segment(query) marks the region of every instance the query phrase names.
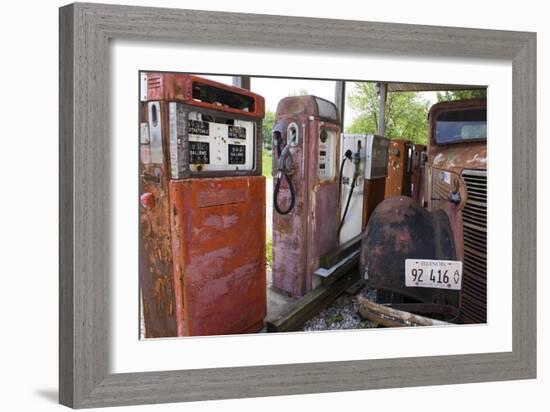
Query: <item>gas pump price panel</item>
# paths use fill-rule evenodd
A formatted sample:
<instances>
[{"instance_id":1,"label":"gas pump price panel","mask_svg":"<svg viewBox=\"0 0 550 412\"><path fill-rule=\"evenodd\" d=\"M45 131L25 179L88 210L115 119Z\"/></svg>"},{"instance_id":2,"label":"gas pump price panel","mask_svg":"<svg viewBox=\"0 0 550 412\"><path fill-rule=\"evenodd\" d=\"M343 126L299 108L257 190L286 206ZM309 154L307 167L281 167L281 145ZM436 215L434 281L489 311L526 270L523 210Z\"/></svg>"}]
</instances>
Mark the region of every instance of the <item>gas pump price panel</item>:
<instances>
[{"instance_id":1,"label":"gas pump price panel","mask_svg":"<svg viewBox=\"0 0 550 412\"><path fill-rule=\"evenodd\" d=\"M319 134L319 153L318 168L319 178L322 180L330 180L334 178L334 160L336 145L336 133L333 131L323 127L321 127Z\"/></svg>"},{"instance_id":2,"label":"gas pump price panel","mask_svg":"<svg viewBox=\"0 0 550 412\"><path fill-rule=\"evenodd\" d=\"M188 117L189 153L189 163L191 170L198 172L205 171L252 170L253 166L254 140L255 126L253 122L231 119L227 119L235 124L228 124L201 120L203 116L196 112L189 112Z\"/></svg>"},{"instance_id":3,"label":"gas pump price panel","mask_svg":"<svg viewBox=\"0 0 550 412\"><path fill-rule=\"evenodd\" d=\"M266 310L265 235L265 177L261 176L262 122L264 115L264 98L250 91L190 75L167 73L146 73L141 81L147 89L142 95L140 150L140 217L142 224L140 232L140 285L146 337L199 336L257 332L263 327Z\"/></svg>"}]
</instances>

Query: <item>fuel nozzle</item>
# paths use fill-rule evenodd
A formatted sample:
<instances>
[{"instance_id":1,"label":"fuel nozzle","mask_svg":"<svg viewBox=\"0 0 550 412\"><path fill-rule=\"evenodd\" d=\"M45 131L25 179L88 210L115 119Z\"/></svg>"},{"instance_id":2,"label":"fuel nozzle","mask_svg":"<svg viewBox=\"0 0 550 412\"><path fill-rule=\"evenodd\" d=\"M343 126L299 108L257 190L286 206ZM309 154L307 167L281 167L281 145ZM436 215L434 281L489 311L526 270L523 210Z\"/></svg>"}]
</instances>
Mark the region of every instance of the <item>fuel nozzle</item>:
<instances>
[{"instance_id":1,"label":"fuel nozzle","mask_svg":"<svg viewBox=\"0 0 550 412\"><path fill-rule=\"evenodd\" d=\"M354 154L353 152L353 159L350 159L353 163L355 166L354 176L356 177L359 175L360 171L360 157L361 147L361 143L360 139L357 143L357 150Z\"/></svg>"},{"instance_id":2,"label":"fuel nozzle","mask_svg":"<svg viewBox=\"0 0 550 412\"><path fill-rule=\"evenodd\" d=\"M357 143L357 150L353 155L353 163L354 163L356 167L358 167L360 162L361 162L361 141L360 139Z\"/></svg>"}]
</instances>

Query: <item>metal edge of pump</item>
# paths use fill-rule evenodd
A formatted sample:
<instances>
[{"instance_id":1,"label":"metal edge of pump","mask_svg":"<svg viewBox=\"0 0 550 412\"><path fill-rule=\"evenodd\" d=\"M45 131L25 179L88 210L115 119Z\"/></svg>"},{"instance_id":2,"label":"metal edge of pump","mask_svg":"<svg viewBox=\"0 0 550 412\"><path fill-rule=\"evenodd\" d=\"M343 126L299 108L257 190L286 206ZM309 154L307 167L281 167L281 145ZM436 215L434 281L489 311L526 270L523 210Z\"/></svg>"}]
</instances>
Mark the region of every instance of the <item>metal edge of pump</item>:
<instances>
[{"instance_id":1,"label":"metal edge of pump","mask_svg":"<svg viewBox=\"0 0 550 412\"><path fill-rule=\"evenodd\" d=\"M384 200L374 211L363 234L360 259L360 272L364 278L367 288L376 290L378 302L394 304L429 304L433 306L433 312L444 312L451 308L457 313L459 304L459 291L451 290L411 287L405 287L405 259L422 259L455 260L456 256L452 230L449 219L443 211L427 211L409 197L399 196Z\"/></svg>"}]
</instances>

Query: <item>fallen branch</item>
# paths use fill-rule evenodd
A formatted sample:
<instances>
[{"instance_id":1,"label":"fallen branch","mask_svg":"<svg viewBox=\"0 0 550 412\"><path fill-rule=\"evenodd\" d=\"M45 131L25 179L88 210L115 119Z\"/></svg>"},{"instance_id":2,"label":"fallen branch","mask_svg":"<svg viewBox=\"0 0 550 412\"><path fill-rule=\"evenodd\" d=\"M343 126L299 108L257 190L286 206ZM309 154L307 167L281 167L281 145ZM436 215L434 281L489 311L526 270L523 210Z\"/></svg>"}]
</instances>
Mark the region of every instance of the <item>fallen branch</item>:
<instances>
[{"instance_id":1,"label":"fallen branch","mask_svg":"<svg viewBox=\"0 0 550 412\"><path fill-rule=\"evenodd\" d=\"M453 325L450 323L418 315L408 312L395 309L384 305L378 304L368 299L359 296L357 297L358 307L358 312L363 318L375 323L388 327L417 326Z\"/></svg>"}]
</instances>

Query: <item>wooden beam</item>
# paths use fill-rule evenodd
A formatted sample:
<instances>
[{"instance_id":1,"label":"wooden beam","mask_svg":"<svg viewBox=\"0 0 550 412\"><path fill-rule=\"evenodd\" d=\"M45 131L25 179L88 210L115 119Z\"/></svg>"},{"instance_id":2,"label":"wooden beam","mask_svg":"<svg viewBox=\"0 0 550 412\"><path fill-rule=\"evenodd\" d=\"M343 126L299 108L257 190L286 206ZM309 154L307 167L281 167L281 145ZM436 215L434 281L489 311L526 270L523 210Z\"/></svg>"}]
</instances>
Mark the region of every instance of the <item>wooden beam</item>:
<instances>
[{"instance_id":1,"label":"wooden beam","mask_svg":"<svg viewBox=\"0 0 550 412\"><path fill-rule=\"evenodd\" d=\"M387 306L376 303L368 299L358 296L356 299L358 303L358 312L363 318L387 327L420 326L453 325L451 323L429 318L411 313L391 308Z\"/></svg>"},{"instance_id":2,"label":"wooden beam","mask_svg":"<svg viewBox=\"0 0 550 412\"><path fill-rule=\"evenodd\" d=\"M387 96L387 82L379 82L377 84L379 91L379 107L378 124L378 128L377 135L384 136L386 124L385 123L385 116Z\"/></svg>"},{"instance_id":3,"label":"wooden beam","mask_svg":"<svg viewBox=\"0 0 550 412\"><path fill-rule=\"evenodd\" d=\"M310 319L335 300L343 292L358 281L359 277L359 272L357 269L344 276L336 282L330 285L321 285L301 298L301 299L289 306L289 310L281 315L278 319L270 319L266 320L267 332L282 332L297 331Z\"/></svg>"},{"instance_id":4,"label":"wooden beam","mask_svg":"<svg viewBox=\"0 0 550 412\"><path fill-rule=\"evenodd\" d=\"M360 248L361 244L362 237L362 233L353 238L339 245L337 249L326 255L320 257L319 267L326 269L329 269L335 265L344 258Z\"/></svg>"}]
</instances>

